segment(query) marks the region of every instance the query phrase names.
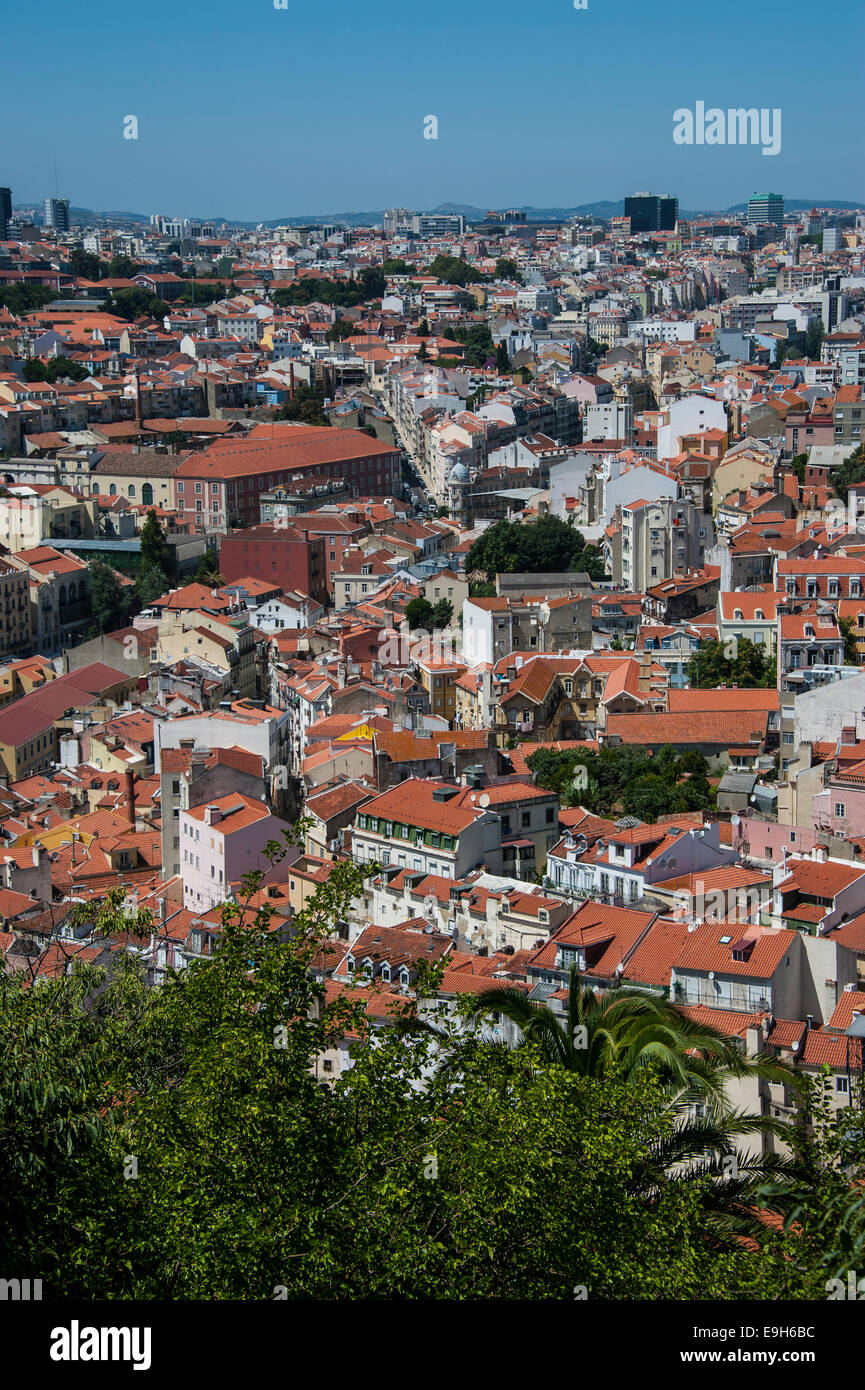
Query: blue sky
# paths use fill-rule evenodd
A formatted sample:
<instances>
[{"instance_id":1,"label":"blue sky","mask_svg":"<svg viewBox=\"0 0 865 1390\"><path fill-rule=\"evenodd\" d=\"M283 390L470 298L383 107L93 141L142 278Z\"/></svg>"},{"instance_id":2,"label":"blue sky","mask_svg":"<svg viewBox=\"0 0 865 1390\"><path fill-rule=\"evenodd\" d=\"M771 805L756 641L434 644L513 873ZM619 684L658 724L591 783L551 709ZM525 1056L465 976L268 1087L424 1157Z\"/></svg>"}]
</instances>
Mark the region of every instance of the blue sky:
<instances>
[{"instance_id":1,"label":"blue sky","mask_svg":"<svg viewBox=\"0 0 865 1390\"><path fill-rule=\"evenodd\" d=\"M676 193L682 207L722 208L767 188L790 197L864 199L861 99L849 60L865 39L865 7L857 0L761 4L744 0L709 6L702 0L588 0L587 10L575 11L572 0L445 0L409 5L293 0L281 11L269 0L214 0L199 4L153 0L146 6L44 0L37 10L13 6L4 17L4 70L0 93L0 183L12 186L14 202L34 201L54 192L55 157L61 194L80 207L259 219L404 205L424 209L448 200L483 206L571 206L644 189ZM708 106L782 108L782 152L766 158L758 147L674 145L672 111L700 101ZM123 139L122 119L132 113L139 119L139 140ZM433 113L439 120L439 139L423 139L423 119Z\"/></svg>"}]
</instances>

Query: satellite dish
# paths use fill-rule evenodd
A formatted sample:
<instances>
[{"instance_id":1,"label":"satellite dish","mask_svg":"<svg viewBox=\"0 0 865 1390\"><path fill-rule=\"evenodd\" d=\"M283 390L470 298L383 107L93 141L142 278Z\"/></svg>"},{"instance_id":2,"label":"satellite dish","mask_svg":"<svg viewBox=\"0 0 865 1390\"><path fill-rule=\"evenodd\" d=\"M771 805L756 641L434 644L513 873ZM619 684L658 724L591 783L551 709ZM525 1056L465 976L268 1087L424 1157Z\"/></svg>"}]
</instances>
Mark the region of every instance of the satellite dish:
<instances>
[{"instance_id":1,"label":"satellite dish","mask_svg":"<svg viewBox=\"0 0 865 1390\"><path fill-rule=\"evenodd\" d=\"M485 808L490 805L490 798L489 794L485 793L480 796L479 801L479 805Z\"/></svg>"},{"instance_id":2,"label":"satellite dish","mask_svg":"<svg viewBox=\"0 0 865 1390\"><path fill-rule=\"evenodd\" d=\"M731 816L731 825L737 826L741 823L738 815L735 814Z\"/></svg>"}]
</instances>

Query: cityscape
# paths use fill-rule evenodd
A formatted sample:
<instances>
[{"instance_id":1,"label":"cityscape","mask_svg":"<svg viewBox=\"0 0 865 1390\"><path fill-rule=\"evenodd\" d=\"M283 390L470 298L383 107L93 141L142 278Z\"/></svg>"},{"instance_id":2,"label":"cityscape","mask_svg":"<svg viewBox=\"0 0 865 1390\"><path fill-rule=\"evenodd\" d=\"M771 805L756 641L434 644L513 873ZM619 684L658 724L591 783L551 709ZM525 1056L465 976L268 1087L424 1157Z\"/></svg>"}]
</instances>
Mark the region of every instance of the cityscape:
<instances>
[{"instance_id":1,"label":"cityscape","mask_svg":"<svg viewBox=\"0 0 865 1390\"><path fill-rule=\"evenodd\" d=\"M696 1305L669 1333L671 1361L812 1362L818 1304L865 1298L865 209L852 159L821 163L780 87L733 84L724 103L664 95L663 146L645 135L638 164L610 138L602 178L531 173L520 131L509 181L449 150L450 101L426 100L420 78L411 124L419 169L399 154L367 180L325 165L327 132L296 124L296 177L265 179L263 149L249 150L250 196L197 144L165 146L125 182L41 139L33 165L0 154L0 1121L7 1174L0 1225L0 1304L100 1304L147 1327L54 1326L40 1361L117 1360L159 1370L158 1304L548 1301L579 1304ZM119 158L144 151L156 117L132 94L111 128ZM599 0L569 9L588 51Z\"/></svg>"}]
</instances>

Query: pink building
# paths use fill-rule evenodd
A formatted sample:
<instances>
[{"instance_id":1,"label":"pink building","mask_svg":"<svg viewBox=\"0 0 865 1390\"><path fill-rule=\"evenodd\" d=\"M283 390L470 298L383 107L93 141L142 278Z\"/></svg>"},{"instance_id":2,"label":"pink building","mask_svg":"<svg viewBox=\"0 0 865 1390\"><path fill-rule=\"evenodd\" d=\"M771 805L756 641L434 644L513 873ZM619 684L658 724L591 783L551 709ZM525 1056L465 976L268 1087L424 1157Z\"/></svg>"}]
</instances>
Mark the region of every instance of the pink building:
<instances>
[{"instance_id":1,"label":"pink building","mask_svg":"<svg viewBox=\"0 0 865 1390\"><path fill-rule=\"evenodd\" d=\"M273 815L264 803L240 793L232 793L210 802L180 812L180 871L184 885L184 907L190 911L203 912L225 901L231 884L250 871L264 871L266 881L275 881L300 854L299 847L292 847L280 864L272 865L262 852L269 841L277 840L284 845L283 832L290 828L288 823Z\"/></svg>"}]
</instances>

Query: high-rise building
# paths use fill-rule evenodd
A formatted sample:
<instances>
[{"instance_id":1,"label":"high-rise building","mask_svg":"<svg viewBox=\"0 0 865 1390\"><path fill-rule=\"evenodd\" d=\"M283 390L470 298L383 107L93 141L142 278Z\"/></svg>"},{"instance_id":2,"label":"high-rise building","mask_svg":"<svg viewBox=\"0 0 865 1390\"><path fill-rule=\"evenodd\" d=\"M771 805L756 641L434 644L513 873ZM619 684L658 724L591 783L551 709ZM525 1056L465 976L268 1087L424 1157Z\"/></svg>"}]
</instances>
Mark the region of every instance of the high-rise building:
<instances>
[{"instance_id":1,"label":"high-rise building","mask_svg":"<svg viewBox=\"0 0 865 1390\"><path fill-rule=\"evenodd\" d=\"M8 239L8 225L11 218L12 209L11 194L11 189L7 187L0 187L0 241L4 241Z\"/></svg>"},{"instance_id":2,"label":"high-rise building","mask_svg":"<svg viewBox=\"0 0 865 1390\"><path fill-rule=\"evenodd\" d=\"M657 231L674 231L678 217L678 199L670 195L653 195L647 192L639 192L624 198L624 216L630 219L631 233Z\"/></svg>"},{"instance_id":3,"label":"high-rise building","mask_svg":"<svg viewBox=\"0 0 865 1390\"><path fill-rule=\"evenodd\" d=\"M466 228L466 220L463 214L452 214L430 213L428 214L413 214L411 224L411 230L417 235L424 237L433 237L451 235L464 235Z\"/></svg>"},{"instance_id":4,"label":"high-rise building","mask_svg":"<svg viewBox=\"0 0 865 1390\"><path fill-rule=\"evenodd\" d=\"M69 212L70 204L68 199L46 198L44 202L44 227L64 232L68 231L70 226L70 219Z\"/></svg>"},{"instance_id":5,"label":"high-rise building","mask_svg":"<svg viewBox=\"0 0 865 1390\"><path fill-rule=\"evenodd\" d=\"M783 227L784 207L783 195L772 193L754 193L748 201L747 224L749 228L768 224L779 227Z\"/></svg>"}]
</instances>

